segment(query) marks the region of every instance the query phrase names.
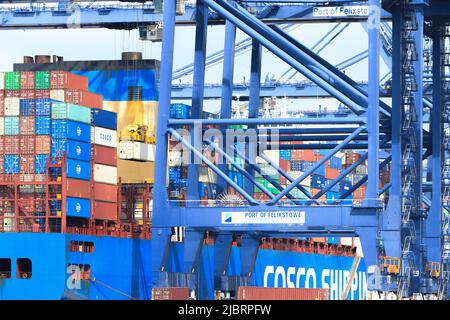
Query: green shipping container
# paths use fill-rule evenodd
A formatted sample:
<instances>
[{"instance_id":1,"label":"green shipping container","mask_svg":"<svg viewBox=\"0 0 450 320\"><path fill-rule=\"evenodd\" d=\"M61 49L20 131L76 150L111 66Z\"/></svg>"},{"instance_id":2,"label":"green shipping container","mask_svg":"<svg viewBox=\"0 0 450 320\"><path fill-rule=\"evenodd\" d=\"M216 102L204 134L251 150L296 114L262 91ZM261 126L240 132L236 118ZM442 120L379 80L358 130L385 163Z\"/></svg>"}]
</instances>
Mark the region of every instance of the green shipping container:
<instances>
[{"instance_id":1,"label":"green shipping container","mask_svg":"<svg viewBox=\"0 0 450 320\"><path fill-rule=\"evenodd\" d=\"M262 186L275 195L279 193L279 190L276 188L265 179L263 178L256 178L256 182L257 181L262 184ZM261 192L261 190L257 187L255 185L254 190L254 192Z\"/></svg>"},{"instance_id":2,"label":"green shipping container","mask_svg":"<svg viewBox=\"0 0 450 320\"><path fill-rule=\"evenodd\" d=\"M20 72L6 72L4 82L5 80L5 90L20 90Z\"/></svg>"},{"instance_id":3,"label":"green shipping container","mask_svg":"<svg viewBox=\"0 0 450 320\"><path fill-rule=\"evenodd\" d=\"M38 71L36 72L35 73L35 88L41 90L50 89L50 72L48 71Z\"/></svg>"},{"instance_id":4,"label":"green shipping container","mask_svg":"<svg viewBox=\"0 0 450 320\"><path fill-rule=\"evenodd\" d=\"M60 102L52 102L51 115L51 119L66 119L84 123L91 124L91 109L89 108L73 104Z\"/></svg>"},{"instance_id":5,"label":"green shipping container","mask_svg":"<svg viewBox=\"0 0 450 320\"><path fill-rule=\"evenodd\" d=\"M5 117L4 120L4 134L7 135L19 135L20 128L19 123L19 117Z\"/></svg>"}]
</instances>

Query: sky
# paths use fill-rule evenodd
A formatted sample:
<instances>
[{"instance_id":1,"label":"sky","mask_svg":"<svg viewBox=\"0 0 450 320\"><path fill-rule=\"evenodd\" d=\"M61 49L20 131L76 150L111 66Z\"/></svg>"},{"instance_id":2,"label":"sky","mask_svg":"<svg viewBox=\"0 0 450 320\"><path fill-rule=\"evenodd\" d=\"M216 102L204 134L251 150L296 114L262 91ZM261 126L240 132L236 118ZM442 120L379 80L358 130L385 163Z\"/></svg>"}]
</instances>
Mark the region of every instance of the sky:
<instances>
[{"instance_id":1,"label":"sky","mask_svg":"<svg viewBox=\"0 0 450 320\"><path fill-rule=\"evenodd\" d=\"M98 60L119 59L122 51L142 51L144 59L161 59L161 43L155 43L139 40L137 30L132 31L101 29L72 29L64 30L0 30L0 39L3 44L0 53L0 71L11 71L13 63L21 63L24 55L53 54L63 56L65 60ZM367 49L367 34L360 23L354 23L347 28L327 47L319 54L332 64L336 64L350 57ZM185 26L176 27L174 62L174 70L193 61L195 37L193 27ZM289 33L307 47L311 47L336 24L322 23L320 24L302 24ZM266 49L263 48L262 73L262 82L266 75L277 78L290 67ZM333 99L301 99L301 101L295 100L289 102L288 109L304 108L308 110L315 108L318 104L327 105L329 110L337 108L338 102ZM223 48L224 26L211 26L208 30L207 52L212 53ZM250 72L250 51L235 58L235 82L242 82L244 78L248 81ZM346 69L346 74L358 81L366 81L368 72L367 59ZM220 83L222 78L222 64L206 69L206 83ZM217 107L217 102L207 102L205 108L214 111ZM389 70L382 60L380 71L381 77ZM248 36L242 32L237 31L237 41L244 39ZM292 80L298 81L306 79L298 74ZM182 83L191 83L191 77L184 77Z\"/></svg>"}]
</instances>

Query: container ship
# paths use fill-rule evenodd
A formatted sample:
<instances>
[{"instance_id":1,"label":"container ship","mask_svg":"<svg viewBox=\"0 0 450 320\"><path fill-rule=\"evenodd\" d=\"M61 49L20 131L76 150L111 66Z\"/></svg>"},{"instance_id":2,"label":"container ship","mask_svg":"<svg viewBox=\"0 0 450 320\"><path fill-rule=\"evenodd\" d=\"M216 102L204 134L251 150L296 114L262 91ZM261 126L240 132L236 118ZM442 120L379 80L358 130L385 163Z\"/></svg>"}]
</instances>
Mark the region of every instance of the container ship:
<instances>
[{"instance_id":1,"label":"container ship","mask_svg":"<svg viewBox=\"0 0 450 320\"><path fill-rule=\"evenodd\" d=\"M63 61L62 57L48 56L24 57L24 63L14 65L14 71L0 73L0 248L0 299L90 299L95 300L152 299L151 276L151 222L154 146L158 93L159 61L146 60L138 53L124 53L121 60L105 61ZM352 279L347 299L366 299L366 272L357 238L322 238L280 239L262 238L251 281L252 287L321 288L329 290L329 299L340 300L348 281ZM280 149L271 151L270 158L293 177L305 171L322 157L321 153L308 150L293 151ZM336 155L302 185L314 194L362 155L351 152ZM214 239L205 234L199 269L198 299L213 299L217 296L208 275L213 274ZM181 161L182 154L171 150L168 192L174 205L182 205L185 198L186 173ZM199 173L199 191L205 204L225 196L217 190L217 177L206 167ZM183 241L181 232L172 236L174 244L169 254L171 272L185 272L183 264ZM319 198L325 203L334 201L352 187L351 177ZM240 244L237 238L232 248L228 270L229 276L240 275ZM189 105L177 103L171 106L170 113L172 118L189 118ZM243 175L230 169L229 176L239 185L243 184ZM358 204L364 197L364 190L350 197L349 204ZM278 192L262 177L259 182L274 193ZM275 172L270 176L282 185L288 184ZM364 175L367 167L363 165L352 176ZM266 196L255 187L254 196L262 199ZM359 263L351 279L350 272L357 257Z\"/></svg>"}]
</instances>

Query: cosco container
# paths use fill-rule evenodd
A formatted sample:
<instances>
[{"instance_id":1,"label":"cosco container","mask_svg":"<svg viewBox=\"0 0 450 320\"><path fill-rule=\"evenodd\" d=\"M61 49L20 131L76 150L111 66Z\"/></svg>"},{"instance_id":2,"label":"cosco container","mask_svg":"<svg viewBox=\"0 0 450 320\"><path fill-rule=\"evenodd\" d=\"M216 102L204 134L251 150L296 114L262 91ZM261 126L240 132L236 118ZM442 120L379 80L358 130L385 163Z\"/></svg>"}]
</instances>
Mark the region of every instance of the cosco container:
<instances>
[{"instance_id":1,"label":"cosco container","mask_svg":"<svg viewBox=\"0 0 450 320\"><path fill-rule=\"evenodd\" d=\"M19 172L20 157L17 155L4 155L4 173L7 174L18 174Z\"/></svg>"},{"instance_id":2,"label":"cosco container","mask_svg":"<svg viewBox=\"0 0 450 320\"><path fill-rule=\"evenodd\" d=\"M100 183L95 183L94 186L94 199L97 200L107 202L117 202L118 198L118 187L115 185Z\"/></svg>"},{"instance_id":3,"label":"cosco container","mask_svg":"<svg viewBox=\"0 0 450 320\"><path fill-rule=\"evenodd\" d=\"M141 161L154 161L155 157L155 145L142 143L143 142L131 141L121 141L119 144L119 153L120 159L125 159Z\"/></svg>"},{"instance_id":4,"label":"cosco container","mask_svg":"<svg viewBox=\"0 0 450 320\"><path fill-rule=\"evenodd\" d=\"M90 218L91 214L91 211L90 200L81 198L70 197L66 197L66 215L68 216L86 218Z\"/></svg>"},{"instance_id":5,"label":"cosco container","mask_svg":"<svg viewBox=\"0 0 450 320\"><path fill-rule=\"evenodd\" d=\"M51 119L48 117L40 116L35 118L35 134L38 135L50 135L51 133L50 126L51 128Z\"/></svg>"},{"instance_id":6,"label":"cosco container","mask_svg":"<svg viewBox=\"0 0 450 320\"><path fill-rule=\"evenodd\" d=\"M93 108L95 109L91 109L92 119L92 125L97 126L95 127L100 127L113 130L117 130L117 113L101 109Z\"/></svg>"},{"instance_id":7,"label":"cosco container","mask_svg":"<svg viewBox=\"0 0 450 320\"><path fill-rule=\"evenodd\" d=\"M88 200L91 196L90 187L90 182L85 180L75 179L68 179L70 178L66 179L66 193L67 197L83 198L87 198Z\"/></svg>"},{"instance_id":8,"label":"cosco container","mask_svg":"<svg viewBox=\"0 0 450 320\"><path fill-rule=\"evenodd\" d=\"M115 148L117 145L117 132L113 130L103 128L99 127L93 127L92 129L94 133L92 142L95 144L103 145L104 146L111 147Z\"/></svg>"},{"instance_id":9,"label":"cosco container","mask_svg":"<svg viewBox=\"0 0 450 320\"><path fill-rule=\"evenodd\" d=\"M75 74L65 71L50 71L50 89L77 89L88 90L88 78Z\"/></svg>"},{"instance_id":10,"label":"cosco container","mask_svg":"<svg viewBox=\"0 0 450 320\"><path fill-rule=\"evenodd\" d=\"M5 73L5 77L4 86L5 90L20 90L20 72L7 72Z\"/></svg>"},{"instance_id":11,"label":"cosco container","mask_svg":"<svg viewBox=\"0 0 450 320\"><path fill-rule=\"evenodd\" d=\"M90 162L80 161L79 160L67 159L66 162L66 173L67 177L72 178L86 180L90 180L91 178L91 173Z\"/></svg>"},{"instance_id":12,"label":"cosco container","mask_svg":"<svg viewBox=\"0 0 450 320\"><path fill-rule=\"evenodd\" d=\"M21 116L27 116L34 115L35 113L35 99L20 99L20 104L19 102L20 108L19 112Z\"/></svg>"},{"instance_id":13,"label":"cosco container","mask_svg":"<svg viewBox=\"0 0 450 320\"><path fill-rule=\"evenodd\" d=\"M23 135L31 135L35 133L35 117L31 116L22 116L24 117L20 117L20 134Z\"/></svg>"},{"instance_id":14,"label":"cosco container","mask_svg":"<svg viewBox=\"0 0 450 320\"><path fill-rule=\"evenodd\" d=\"M19 135L20 130L18 129L20 128L19 123L19 117L11 117L9 116L4 118L4 134L7 135Z\"/></svg>"},{"instance_id":15,"label":"cosco container","mask_svg":"<svg viewBox=\"0 0 450 320\"><path fill-rule=\"evenodd\" d=\"M117 203L98 201L94 201L94 206L93 217L94 219L105 220L117 220Z\"/></svg>"},{"instance_id":16,"label":"cosco container","mask_svg":"<svg viewBox=\"0 0 450 320\"><path fill-rule=\"evenodd\" d=\"M170 118L179 119L186 119L191 117L191 106L184 104L176 103L170 105Z\"/></svg>"},{"instance_id":17,"label":"cosco container","mask_svg":"<svg viewBox=\"0 0 450 320\"><path fill-rule=\"evenodd\" d=\"M89 108L69 103L59 102L54 102L52 105L51 115L52 119L66 119L80 122L88 124L92 123L91 122L91 112Z\"/></svg>"},{"instance_id":18,"label":"cosco container","mask_svg":"<svg viewBox=\"0 0 450 320\"><path fill-rule=\"evenodd\" d=\"M35 155L35 174L45 174L47 165L48 154L39 154Z\"/></svg>"},{"instance_id":19,"label":"cosco container","mask_svg":"<svg viewBox=\"0 0 450 320\"><path fill-rule=\"evenodd\" d=\"M35 89L50 89L50 72L48 71L39 71L35 72Z\"/></svg>"},{"instance_id":20,"label":"cosco container","mask_svg":"<svg viewBox=\"0 0 450 320\"><path fill-rule=\"evenodd\" d=\"M117 166L117 149L94 144L93 146L92 144L92 155L94 162L95 163L113 166Z\"/></svg>"},{"instance_id":21,"label":"cosco container","mask_svg":"<svg viewBox=\"0 0 450 320\"><path fill-rule=\"evenodd\" d=\"M91 156L91 152L90 143L82 142L73 140L65 139L53 139L51 142L51 157L59 158L66 154L67 158L78 160L86 161L90 161Z\"/></svg>"},{"instance_id":22,"label":"cosco container","mask_svg":"<svg viewBox=\"0 0 450 320\"><path fill-rule=\"evenodd\" d=\"M20 112L20 98L9 97L4 99L4 115L7 116L19 116Z\"/></svg>"},{"instance_id":23,"label":"cosco container","mask_svg":"<svg viewBox=\"0 0 450 320\"><path fill-rule=\"evenodd\" d=\"M50 116L51 111L52 101L50 98L36 98L35 101L35 106L36 116Z\"/></svg>"},{"instance_id":24,"label":"cosco container","mask_svg":"<svg viewBox=\"0 0 450 320\"><path fill-rule=\"evenodd\" d=\"M86 142L90 142L90 126L86 124L78 122L67 120L53 120L51 127L51 133L52 139L69 139Z\"/></svg>"},{"instance_id":25,"label":"cosco container","mask_svg":"<svg viewBox=\"0 0 450 320\"><path fill-rule=\"evenodd\" d=\"M117 167L109 166L98 164L94 164L94 181L97 182L111 184L117 184Z\"/></svg>"}]
</instances>

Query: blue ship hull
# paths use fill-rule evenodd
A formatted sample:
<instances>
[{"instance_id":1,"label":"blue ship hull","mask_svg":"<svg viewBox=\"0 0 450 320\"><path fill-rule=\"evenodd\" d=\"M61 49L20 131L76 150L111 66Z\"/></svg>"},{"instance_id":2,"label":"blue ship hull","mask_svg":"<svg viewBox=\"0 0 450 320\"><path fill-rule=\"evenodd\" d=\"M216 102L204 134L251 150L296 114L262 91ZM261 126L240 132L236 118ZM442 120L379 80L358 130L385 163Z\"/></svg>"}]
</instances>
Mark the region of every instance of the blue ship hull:
<instances>
[{"instance_id":1,"label":"blue ship hull","mask_svg":"<svg viewBox=\"0 0 450 320\"><path fill-rule=\"evenodd\" d=\"M117 238L113 237L83 236L64 234L18 233L1 233L0 238L0 259L11 258L11 278L0 278L0 299L12 300L21 299L43 299L47 300L68 299L116 300L135 298L140 299L151 299L151 240ZM260 249L256 261L252 284L256 286L314 288L330 288L330 299L339 299L347 281L353 260L352 257L290 252ZM200 260L199 299L213 299L214 295L213 286L211 282L213 269L213 246L204 246ZM366 278L364 262L361 262L351 288L349 299L365 299ZM168 271L185 272L183 261L183 245L175 245L170 253L171 264ZM16 262L17 258L29 258L33 264L31 277L24 279L18 278ZM94 281L87 280L75 281L71 271L74 265L79 266L90 265L90 276ZM233 247L228 271L230 275L238 275L240 271L240 255L239 248ZM93 252L71 252L70 247L71 241L93 242L94 246Z\"/></svg>"}]
</instances>

